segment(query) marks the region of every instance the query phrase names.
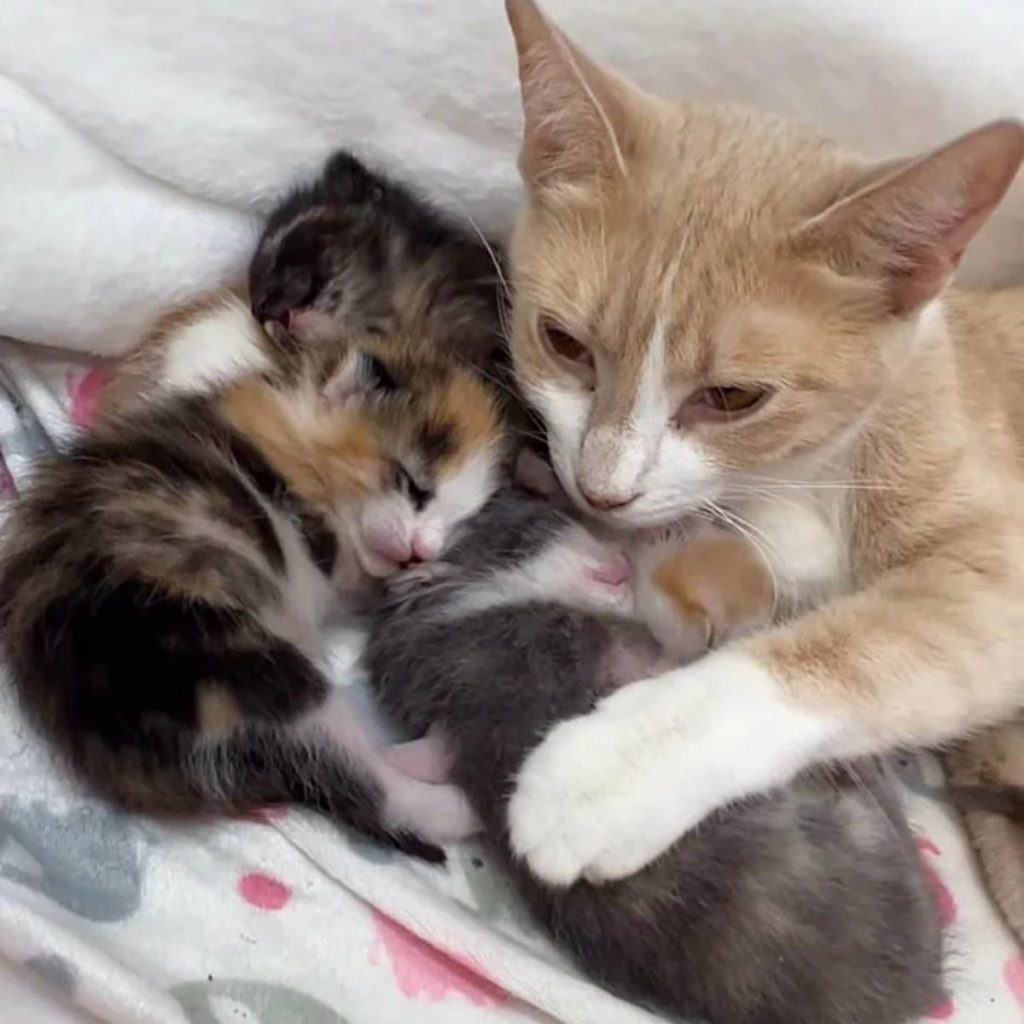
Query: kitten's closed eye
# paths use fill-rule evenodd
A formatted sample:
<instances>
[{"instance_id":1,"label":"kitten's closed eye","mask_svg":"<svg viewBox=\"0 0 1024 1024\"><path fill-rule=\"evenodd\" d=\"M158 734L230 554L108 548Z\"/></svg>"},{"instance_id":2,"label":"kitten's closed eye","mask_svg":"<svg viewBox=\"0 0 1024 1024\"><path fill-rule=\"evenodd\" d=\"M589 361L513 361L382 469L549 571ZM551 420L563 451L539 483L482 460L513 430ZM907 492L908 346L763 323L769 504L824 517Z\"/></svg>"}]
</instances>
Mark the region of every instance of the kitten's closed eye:
<instances>
[{"instance_id":1,"label":"kitten's closed eye","mask_svg":"<svg viewBox=\"0 0 1024 1024\"><path fill-rule=\"evenodd\" d=\"M430 486L419 483L409 471L400 464L396 464L396 478L398 489L409 498L415 510L420 511L425 507L434 495L434 490Z\"/></svg>"}]
</instances>

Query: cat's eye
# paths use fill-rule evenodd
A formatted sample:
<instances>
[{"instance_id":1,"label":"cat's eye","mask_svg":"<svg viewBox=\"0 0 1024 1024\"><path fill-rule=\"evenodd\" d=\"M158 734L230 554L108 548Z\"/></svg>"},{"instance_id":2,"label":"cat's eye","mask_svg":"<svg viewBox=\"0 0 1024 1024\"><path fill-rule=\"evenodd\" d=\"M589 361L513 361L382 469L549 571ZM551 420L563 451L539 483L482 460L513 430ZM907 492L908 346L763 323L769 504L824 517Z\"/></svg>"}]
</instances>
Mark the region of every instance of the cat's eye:
<instances>
[{"instance_id":1,"label":"cat's eye","mask_svg":"<svg viewBox=\"0 0 1024 1024\"><path fill-rule=\"evenodd\" d=\"M541 322L540 331L548 349L559 361L587 383L592 383L594 370L594 360L591 351L569 331L553 320L546 319Z\"/></svg>"},{"instance_id":2,"label":"cat's eye","mask_svg":"<svg viewBox=\"0 0 1024 1024\"><path fill-rule=\"evenodd\" d=\"M735 421L751 414L761 408L769 399L773 393L772 388L750 385L718 385L699 389L691 394L682 405L678 419L683 422L700 420L718 422Z\"/></svg>"}]
</instances>

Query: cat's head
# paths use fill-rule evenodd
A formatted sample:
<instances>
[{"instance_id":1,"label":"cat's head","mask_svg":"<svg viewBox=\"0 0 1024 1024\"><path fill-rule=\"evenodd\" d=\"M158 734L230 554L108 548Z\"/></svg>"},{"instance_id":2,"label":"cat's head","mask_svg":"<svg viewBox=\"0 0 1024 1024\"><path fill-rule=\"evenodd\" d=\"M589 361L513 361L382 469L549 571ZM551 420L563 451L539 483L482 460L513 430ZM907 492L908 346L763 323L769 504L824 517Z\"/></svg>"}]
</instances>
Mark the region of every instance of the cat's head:
<instances>
[{"instance_id":1,"label":"cat's head","mask_svg":"<svg viewBox=\"0 0 1024 1024\"><path fill-rule=\"evenodd\" d=\"M525 119L520 165L527 191L511 257L514 289L513 356L522 390L546 421L554 466L567 491L580 506L624 527L651 526L751 486L753 478L810 475L842 454L926 338L940 316L936 303L969 241L1005 192L1024 156L1024 126L1007 120L986 126L921 159L872 167L767 115L740 110L661 101L601 69L552 26L530 0L506 0L518 50Z\"/></svg>"},{"instance_id":2,"label":"cat's head","mask_svg":"<svg viewBox=\"0 0 1024 1024\"><path fill-rule=\"evenodd\" d=\"M387 339L363 335L344 345L307 351L283 374L252 375L227 388L220 402L227 420L247 437L299 494L334 521L366 574L381 578L415 562L431 561L441 554L457 526L480 509L498 486L504 454L504 433L497 399L471 370L451 360L433 359L426 343L390 334Z\"/></svg>"}]
</instances>

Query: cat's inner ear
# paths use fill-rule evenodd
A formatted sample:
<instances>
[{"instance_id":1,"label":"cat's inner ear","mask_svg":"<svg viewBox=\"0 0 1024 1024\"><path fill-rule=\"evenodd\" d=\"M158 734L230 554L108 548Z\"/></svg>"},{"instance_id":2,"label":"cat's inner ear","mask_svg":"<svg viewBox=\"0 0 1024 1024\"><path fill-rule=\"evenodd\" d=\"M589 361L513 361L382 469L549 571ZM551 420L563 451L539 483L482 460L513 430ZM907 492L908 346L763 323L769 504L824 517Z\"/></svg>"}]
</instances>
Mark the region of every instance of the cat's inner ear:
<instances>
[{"instance_id":1,"label":"cat's inner ear","mask_svg":"<svg viewBox=\"0 0 1024 1024\"><path fill-rule=\"evenodd\" d=\"M322 399L329 405L343 405L394 392L398 386L392 372L383 360L371 354L354 350L345 354L326 377L321 392Z\"/></svg>"},{"instance_id":2,"label":"cat's inner ear","mask_svg":"<svg viewBox=\"0 0 1024 1024\"><path fill-rule=\"evenodd\" d=\"M840 273L874 280L882 285L890 313L907 316L937 296L949 282L967 246L1008 189L1024 157L1024 124L1006 119L981 127L923 158L898 165L890 174L870 174L869 183L800 227L789 240L799 256L822 260Z\"/></svg>"},{"instance_id":3,"label":"cat's inner ear","mask_svg":"<svg viewBox=\"0 0 1024 1024\"><path fill-rule=\"evenodd\" d=\"M524 119L524 135L518 164L526 185L540 187L600 175L628 176L627 162L634 148L640 93L597 66L550 23L532 0L506 0L506 7L517 50Z\"/></svg>"}]
</instances>

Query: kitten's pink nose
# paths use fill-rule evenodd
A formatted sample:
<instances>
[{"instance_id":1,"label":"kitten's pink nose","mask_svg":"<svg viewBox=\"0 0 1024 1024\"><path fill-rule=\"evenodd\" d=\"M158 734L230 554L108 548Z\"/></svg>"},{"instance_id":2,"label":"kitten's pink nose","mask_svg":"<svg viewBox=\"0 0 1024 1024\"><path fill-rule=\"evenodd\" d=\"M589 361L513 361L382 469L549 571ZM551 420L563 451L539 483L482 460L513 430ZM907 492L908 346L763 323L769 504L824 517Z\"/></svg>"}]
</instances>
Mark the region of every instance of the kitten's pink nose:
<instances>
[{"instance_id":1,"label":"kitten's pink nose","mask_svg":"<svg viewBox=\"0 0 1024 1024\"><path fill-rule=\"evenodd\" d=\"M600 564L591 572L591 576L594 581L609 586L615 587L623 585L630 579L631 569L628 560L623 556L618 557Z\"/></svg>"},{"instance_id":2,"label":"kitten's pink nose","mask_svg":"<svg viewBox=\"0 0 1024 1024\"><path fill-rule=\"evenodd\" d=\"M438 551L438 546L432 538L427 536L422 533L417 532L414 536L412 542L412 552L413 560L419 562L430 561L437 557Z\"/></svg>"},{"instance_id":3,"label":"kitten's pink nose","mask_svg":"<svg viewBox=\"0 0 1024 1024\"><path fill-rule=\"evenodd\" d=\"M402 566L415 560L412 546L409 541L401 537L393 535L372 538L370 549L379 556L397 565Z\"/></svg>"},{"instance_id":4,"label":"kitten's pink nose","mask_svg":"<svg viewBox=\"0 0 1024 1024\"><path fill-rule=\"evenodd\" d=\"M586 487L577 479L577 485L581 494L586 502L593 508L603 511L609 511L626 507L634 501L639 496L638 492L626 494L609 491L601 491Z\"/></svg>"}]
</instances>

